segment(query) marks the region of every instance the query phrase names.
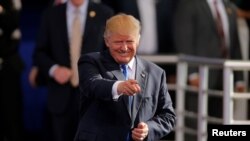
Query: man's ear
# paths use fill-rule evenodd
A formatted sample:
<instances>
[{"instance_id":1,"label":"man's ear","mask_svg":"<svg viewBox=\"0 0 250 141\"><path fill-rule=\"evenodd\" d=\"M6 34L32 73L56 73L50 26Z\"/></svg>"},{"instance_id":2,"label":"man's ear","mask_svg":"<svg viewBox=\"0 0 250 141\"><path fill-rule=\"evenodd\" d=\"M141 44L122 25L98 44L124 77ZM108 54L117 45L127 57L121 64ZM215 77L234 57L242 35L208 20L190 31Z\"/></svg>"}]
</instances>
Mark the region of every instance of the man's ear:
<instances>
[{"instance_id":1,"label":"man's ear","mask_svg":"<svg viewBox=\"0 0 250 141\"><path fill-rule=\"evenodd\" d=\"M140 41L141 35L142 34L139 34L137 39L139 44Z\"/></svg>"},{"instance_id":2,"label":"man's ear","mask_svg":"<svg viewBox=\"0 0 250 141\"><path fill-rule=\"evenodd\" d=\"M137 40L137 45L138 47L140 43L140 39L141 35L139 33Z\"/></svg>"},{"instance_id":3,"label":"man's ear","mask_svg":"<svg viewBox=\"0 0 250 141\"><path fill-rule=\"evenodd\" d=\"M110 41L106 38L104 38L105 44L108 49L110 46Z\"/></svg>"}]
</instances>

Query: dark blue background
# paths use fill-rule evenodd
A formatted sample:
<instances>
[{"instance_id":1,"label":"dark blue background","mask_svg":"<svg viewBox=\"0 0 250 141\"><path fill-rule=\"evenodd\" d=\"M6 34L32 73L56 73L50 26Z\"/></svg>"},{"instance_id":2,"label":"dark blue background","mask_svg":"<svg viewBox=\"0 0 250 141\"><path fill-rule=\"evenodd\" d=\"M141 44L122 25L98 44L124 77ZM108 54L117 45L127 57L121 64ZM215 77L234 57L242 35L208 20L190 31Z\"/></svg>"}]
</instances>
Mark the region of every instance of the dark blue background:
<instances>
[{"instance_id":1,"label":"dark blue background","mask_svg":"<svg viewBox=\"0 0 250 141\"><path fill-rule=\"evenodd\" d=\"M25 68L23 73L21 83L22 81L23 101L23 115L24 129L26 137L26 141L30 140L31 141L36 141L41 139L43 128L44 122L44 118L47 99L47 91L45 87L33 88L29 85L28 79L28 75L30 71L32 64L32 57L33 51L35 47L35 42L40 21L42 13L47 6L49 6L49 0L22 0L22 8L20 18L20 26L22 34L22 38L20 44L20 53L23 60L25 64Z\"/></svg>"}]
</instances>

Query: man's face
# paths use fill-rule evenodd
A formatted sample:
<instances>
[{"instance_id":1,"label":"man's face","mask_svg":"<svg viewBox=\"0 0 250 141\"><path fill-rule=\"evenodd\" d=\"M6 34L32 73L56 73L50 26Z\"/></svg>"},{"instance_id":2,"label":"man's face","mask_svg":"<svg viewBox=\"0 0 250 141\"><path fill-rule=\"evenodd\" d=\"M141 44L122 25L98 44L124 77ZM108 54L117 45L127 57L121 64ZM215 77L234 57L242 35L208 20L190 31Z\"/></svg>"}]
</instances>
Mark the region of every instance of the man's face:
<instances>
[{"instance_id":1,"label":"man's face","mask_svg":"<svg viewBox=\"0 0 250 141\"><path fill-rule=\"evenodd\" d=\"M122 64L126 64L135 56L137 49L139 41L139 34L138 36L132 35L127 35L113 34L111 35L105 39L105 42L109 50L111 55L117 63Z\"/></svg>"},{"instance_id":2,"label":"man's face","mask_svg":"<svg viewBox=\"0 0 250 141\"><path fill-rule=\"evenodd\" d=\"M78 6L82 5L85 0L71 0L72 4L73 4L78 7Z\"/></svg>"}]
</instances>

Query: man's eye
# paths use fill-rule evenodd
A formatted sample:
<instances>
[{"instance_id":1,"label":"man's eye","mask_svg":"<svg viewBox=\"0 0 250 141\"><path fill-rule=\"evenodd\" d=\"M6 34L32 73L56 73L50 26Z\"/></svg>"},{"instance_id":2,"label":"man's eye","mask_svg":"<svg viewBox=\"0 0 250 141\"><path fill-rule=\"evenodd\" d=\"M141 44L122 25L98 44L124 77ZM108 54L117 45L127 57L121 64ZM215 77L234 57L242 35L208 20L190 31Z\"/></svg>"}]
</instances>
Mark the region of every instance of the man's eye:
<instances>
[{"instance_id":1,"label":"man's eye","mask_svg":"<svg viewBox=\"0 0 250 141\"><path fill-rule=\"evenodd\" d=\"M118 44L122 44L124 42L122 41L116 41L113 43Z\"/></svg>"},{"instance_id":2,"label":"man's eye","mask_svg":"<svg viewBox=\"0 0 250 141\"><path fill-rule=\"evenodd\" d=\"M133 44L135 42L133 41L126 41L126 44L129 45Z\"/></svg>"},{"instance_id":3,"label":"man's eye","mask_svg":"<svg viewBox=\"0 0 250 141\"><path fill-rule=\"evenodd\" d=\"M135 42L133 41L114 41L113 43L116 45L125 45L123 44L130 45L131 45Z\"/></svg>"}]
</instances>

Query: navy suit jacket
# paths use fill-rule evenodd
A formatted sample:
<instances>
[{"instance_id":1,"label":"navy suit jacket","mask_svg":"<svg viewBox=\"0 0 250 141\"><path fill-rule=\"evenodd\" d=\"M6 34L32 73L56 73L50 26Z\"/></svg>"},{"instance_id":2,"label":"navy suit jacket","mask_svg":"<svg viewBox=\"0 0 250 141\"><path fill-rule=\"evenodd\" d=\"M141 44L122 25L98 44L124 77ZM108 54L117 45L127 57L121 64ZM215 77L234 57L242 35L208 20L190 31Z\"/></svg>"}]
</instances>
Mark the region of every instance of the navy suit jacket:
<instances>
[{"instance_id":1,"label":"navy suit jacket","mask_svg":"<svg viewBox=\"0 0 250 141\"><path fill-rule=\"evenodd\" d=\"M65 85L61 85L53 79L49 77L49 70L53 65L58 64L70 68L69 40L68 39L66 13L66 4L62 4L60 5L51 7L45 11L43 16L39 34L36 45L36 49L34 55L34 59L39 68L43 75L49 78L48 87L48 107L51 112L56 113L60 113L64 111L67 106L70 99L70 91L72 87L69 82ZM109 8L103 5L98 5L89 1L87 16L86 21L85 31L83 35L82 44L81 54L95 51L99 51L103 49L104 42L103 41L103 36L106 20L113 15L113 11ZM91 12L95 12L95 16L91 16Z\"/></svg>"},{"instance_id":2,"label":"navy suit jacket","mask_svg":"<svg viewBox=\"0 0 250 141\"><path fill-rule=\"evenodd\" d=\"M80 82L81 98L81 116L79 125L75 140L76 141L101 141L105 140L110 141L125 141L125 140L130 129L137 126L139 122L147 122L149 129L148 137L144 140L151 141L158 140L172 131L175 124L175 114L170 96L167 88L165 71L154 64L140 58L136 56L136 78L141 88L141 92L134 97L132 114L130 115L127 108L128 98L127 96L120 96L118 100L112 100L112 88L114 83L118 80L124 80L124 76L120 69L119 64L116 63L107 51L100 53L91 53L87 55L83 55L78 62Z\"/></svg>"}]
</instances>

